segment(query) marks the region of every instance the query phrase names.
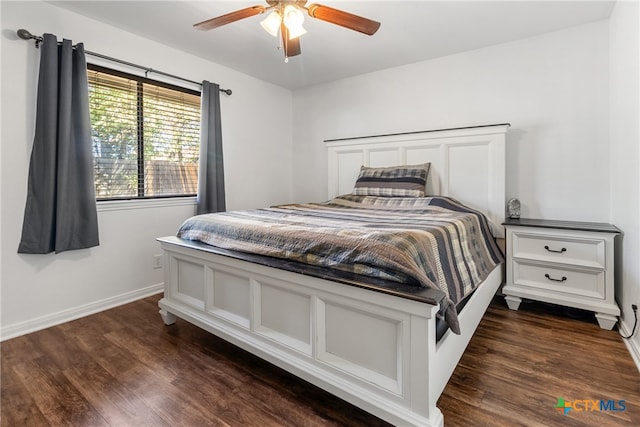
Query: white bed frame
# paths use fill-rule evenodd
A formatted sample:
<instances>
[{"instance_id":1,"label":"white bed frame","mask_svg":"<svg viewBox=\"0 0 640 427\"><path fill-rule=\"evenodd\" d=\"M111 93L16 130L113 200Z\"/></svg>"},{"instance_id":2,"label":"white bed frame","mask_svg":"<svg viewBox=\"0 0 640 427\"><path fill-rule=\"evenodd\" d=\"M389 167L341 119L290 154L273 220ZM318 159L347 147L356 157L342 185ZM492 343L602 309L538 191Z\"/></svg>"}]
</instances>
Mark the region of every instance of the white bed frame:
<instances>
[{"instance_id":1,"label":"white bed frame","mask_svg":"<svg viewBox=\"0 0 640 427\"><path fill-rule=\"evenodd\" d=\"M174 323L177 316L206 330L395 425L444 426L444 418L436 404L468 343L503 278L502 266L498 266L472 296L459 317L461 336L448 331L437 343L435 325L438 306L232 258L210 252L205 245L172 237L158 239L164 251L165 279L165 296L159 303L161 316L167 325ZM361 165L383 166L432 162L427 192L455 197L487 213L494 225L494 236L503 237L502 223L505 209L505 137L508 124L327 141L329 173L329 197L351 192Z\"/></svg>"}]
</instances>

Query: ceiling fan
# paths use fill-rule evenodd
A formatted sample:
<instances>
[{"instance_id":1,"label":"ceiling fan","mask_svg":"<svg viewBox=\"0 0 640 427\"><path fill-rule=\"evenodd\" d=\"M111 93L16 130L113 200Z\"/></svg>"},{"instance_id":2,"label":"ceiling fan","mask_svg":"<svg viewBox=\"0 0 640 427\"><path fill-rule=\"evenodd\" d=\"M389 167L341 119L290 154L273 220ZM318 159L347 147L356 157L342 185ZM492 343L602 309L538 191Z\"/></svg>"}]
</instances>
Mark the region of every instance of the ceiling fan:
<instances>
[{"instance_id":1,"label":"ceiling fan","mask_svg":"<svg viewBox=\"0 0 640 427\"><path fill-rule=\"evenodd\" d=\"M276 37L280 34L286 62L288 62L288 58L301 54L301 50L299 37L307 32L302 25L304 18L303 10L311 17L347 28L368 35L373 35L380 26L379 22L362 17L334 8L317 4L306 6L307 0L266 0L267 6L256 5L242 9L195 24L195 28L201 30L210 30L246 18L272 11L261 23L262 27L269 33Z\"/></svg>"}]
</instances>

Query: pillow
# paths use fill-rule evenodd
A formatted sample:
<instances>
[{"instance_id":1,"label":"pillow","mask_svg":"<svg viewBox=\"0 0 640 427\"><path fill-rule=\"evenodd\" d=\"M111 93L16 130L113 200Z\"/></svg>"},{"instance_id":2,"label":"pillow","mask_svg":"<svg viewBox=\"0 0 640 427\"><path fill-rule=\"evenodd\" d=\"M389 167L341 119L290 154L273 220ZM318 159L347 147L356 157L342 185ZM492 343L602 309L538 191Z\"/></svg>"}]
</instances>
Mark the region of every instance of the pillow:
<instances>
[{"instance_id":1,"label":"pillow","mask_svg":"<svg viewBox=\"0 0 640 427\"><path fill-rule=\"evenodd\" d=\"M426 182L430 167L430 163L415 165L407 165L379 168L375 168L362 166L354 188L352 194L364 196L403 197L425 197L425 192Z\"/></svg>"}]
</instances>

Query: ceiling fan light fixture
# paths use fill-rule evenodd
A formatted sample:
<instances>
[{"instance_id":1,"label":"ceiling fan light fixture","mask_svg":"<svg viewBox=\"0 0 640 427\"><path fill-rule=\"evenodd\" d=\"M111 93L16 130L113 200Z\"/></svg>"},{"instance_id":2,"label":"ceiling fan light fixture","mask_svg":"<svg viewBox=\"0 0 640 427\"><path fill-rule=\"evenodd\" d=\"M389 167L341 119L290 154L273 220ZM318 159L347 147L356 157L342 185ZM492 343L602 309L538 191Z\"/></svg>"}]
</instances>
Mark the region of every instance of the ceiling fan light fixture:
<instances>
[{"instance_id":1,"label":"ceiling fan light fixture","mask_svg":"<svg viewBox=\"0 0 640 427\"><path fill-rule=\"evenodd\" d=\"M276 38L278 36L278 32L282 21L282 18L278 12L279 11L273 11L263 20L260 23L264 30Z\"/></svg>"},{"instance_id":2,"label":"ceiling fan light fixture","mask_svg":"<svg viewBox=\"0 0 640 427\"><path fill-rule=\"evenodd\" d=\"M294 27L288 27L289 33L289 40L291 40L301 36L302 35L307 33L307 31L301 25Z\"/></svg>"},{"instance_id":3,"label":"ceiling fan light fixture","mask_svg":"<svg viewBox=\"0 0 640 427\"><path fill-rule=\"evenodd\" d=\"M289 32L289 40L294 39L306 33L307 32L302 25L304 21L304 15L301 10L296 7L292 5L287 5L284 10L283 16L283 21Z\"/></svg>"}]
</instances>

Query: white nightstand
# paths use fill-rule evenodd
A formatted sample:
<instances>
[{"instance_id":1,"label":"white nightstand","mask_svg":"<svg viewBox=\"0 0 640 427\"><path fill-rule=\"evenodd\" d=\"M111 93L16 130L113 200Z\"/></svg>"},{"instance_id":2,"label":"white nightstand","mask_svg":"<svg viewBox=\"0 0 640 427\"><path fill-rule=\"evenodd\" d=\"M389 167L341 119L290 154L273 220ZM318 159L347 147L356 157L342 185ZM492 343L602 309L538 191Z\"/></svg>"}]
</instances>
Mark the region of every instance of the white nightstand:
<instances>
[{"instance_id":1,"label":"white nightstand","mask_svg":"<svg viewBox=\"0 0 640 427\"><path fill-rule=\"evenodd\" d=\"M509 309L518 310L522 298L526 298L593 311L601 328L612 329L621 313L615 301L614 282L614 239L622 232L616 227L609 224L543 220L522 218L517 220L509 219L503 224L506 228L507 278L503 291Z\"/></svg>"}]
</instances>

